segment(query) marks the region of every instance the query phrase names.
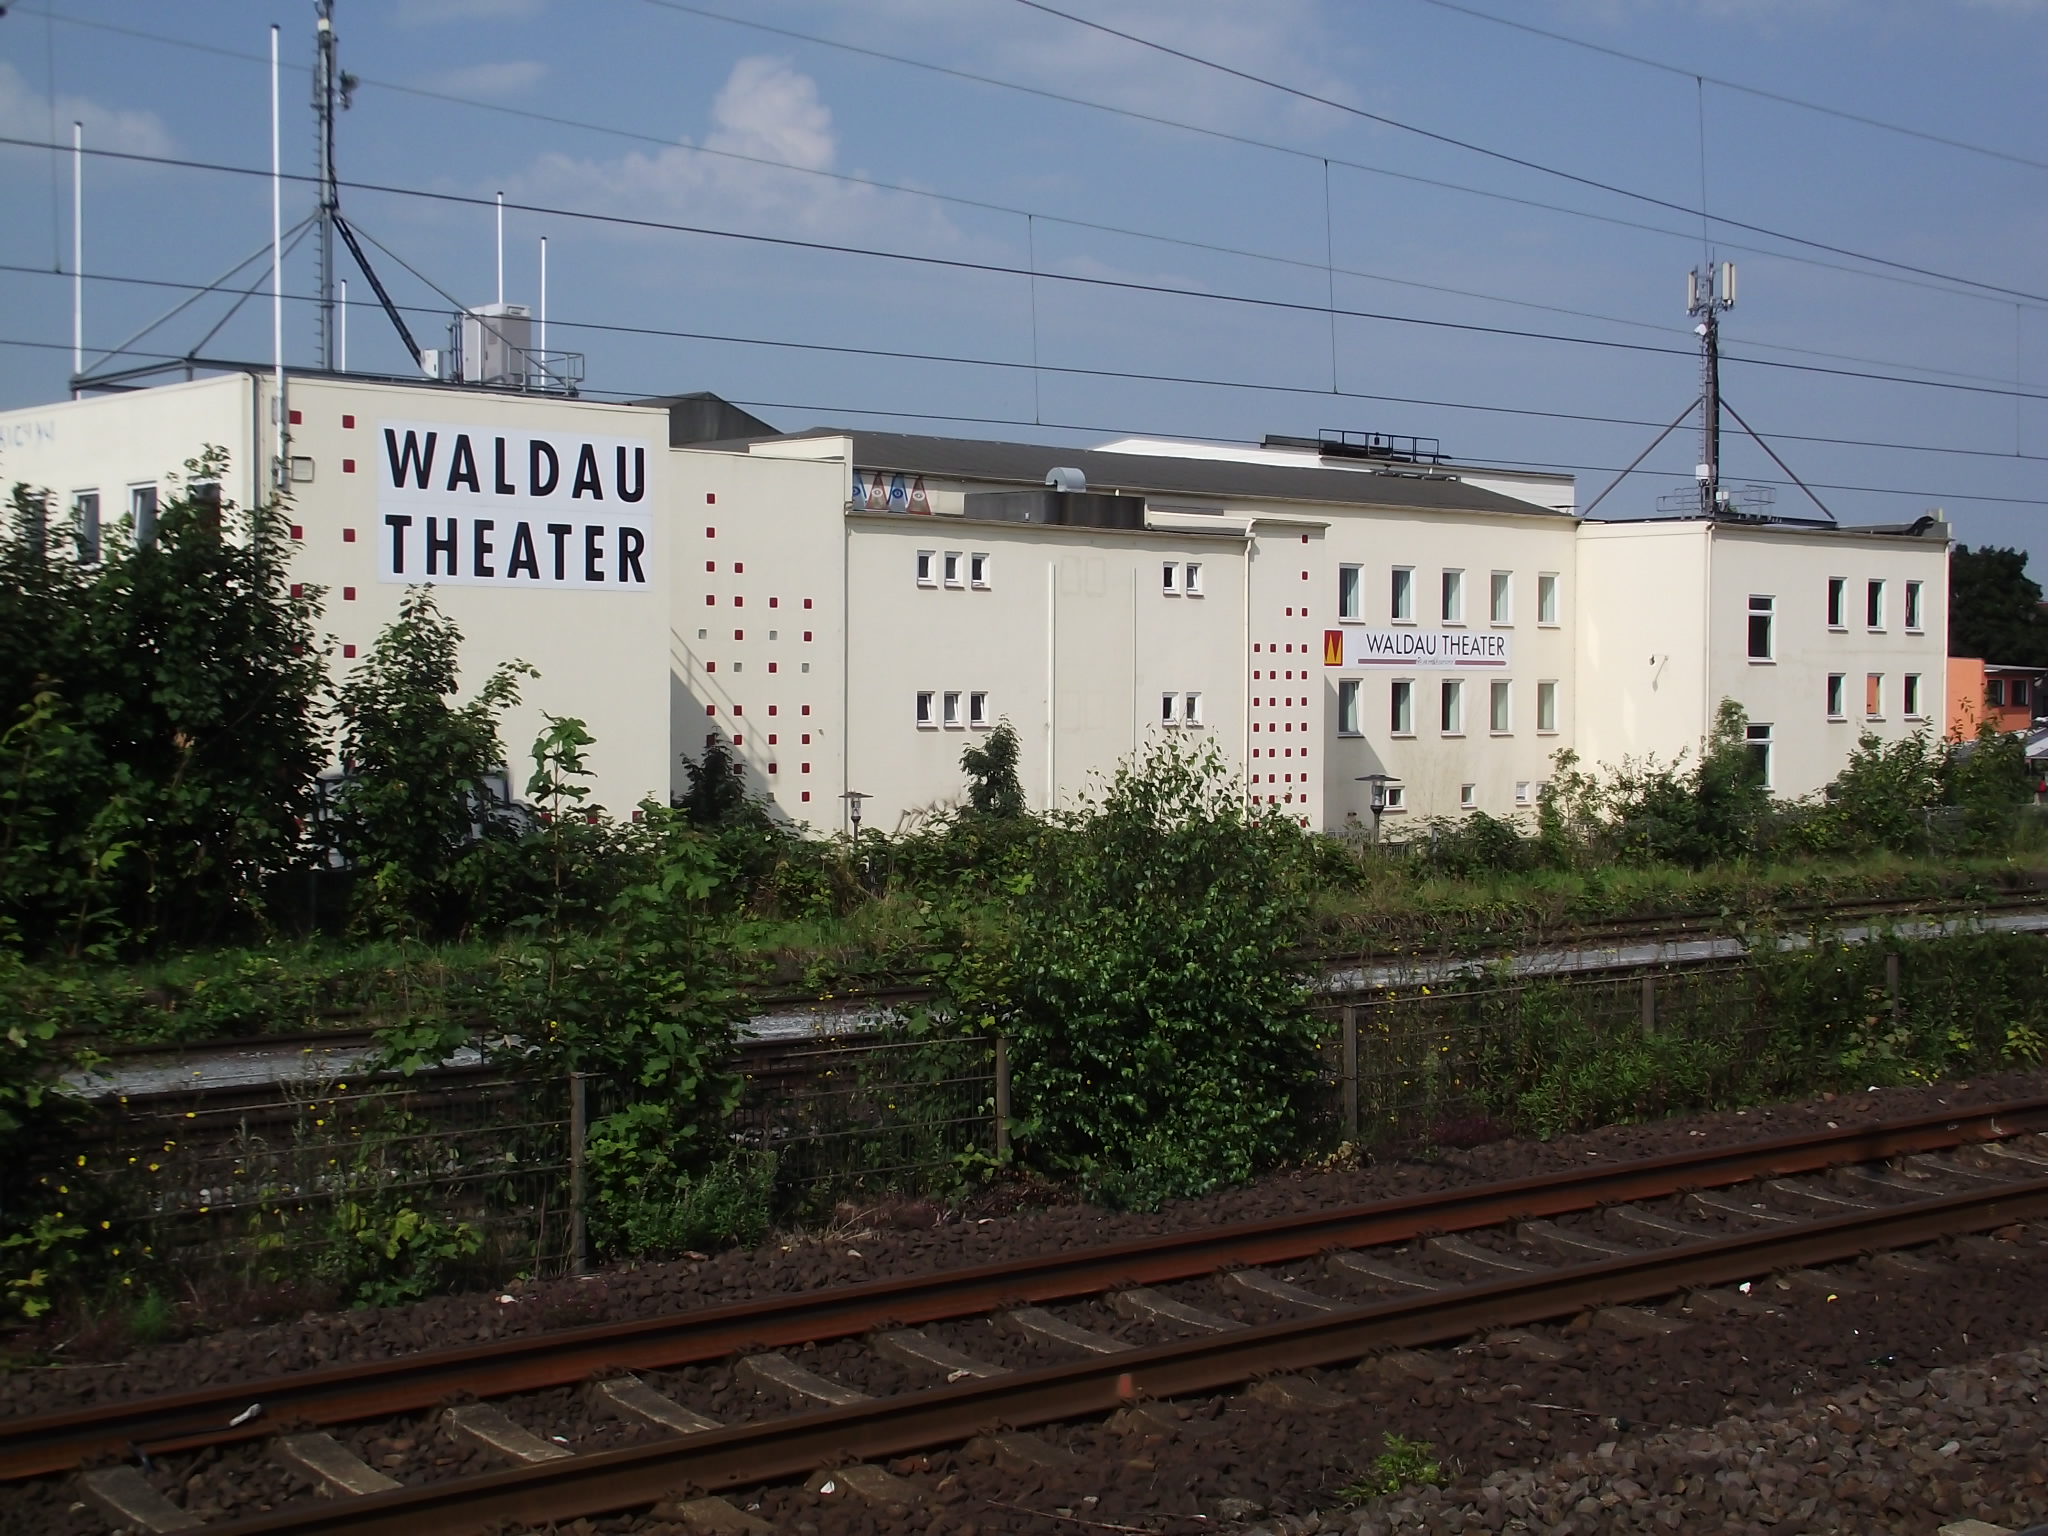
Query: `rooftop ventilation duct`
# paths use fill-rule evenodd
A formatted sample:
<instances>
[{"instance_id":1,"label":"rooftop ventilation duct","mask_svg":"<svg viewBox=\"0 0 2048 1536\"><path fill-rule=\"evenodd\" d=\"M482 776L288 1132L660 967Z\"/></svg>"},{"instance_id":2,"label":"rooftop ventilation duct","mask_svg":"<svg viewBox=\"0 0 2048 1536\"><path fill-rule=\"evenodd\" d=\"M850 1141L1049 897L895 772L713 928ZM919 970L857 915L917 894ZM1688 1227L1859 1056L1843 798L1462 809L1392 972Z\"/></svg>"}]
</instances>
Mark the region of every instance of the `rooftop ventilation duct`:
<instances>
[{"instance_id":1,"label":"rooftop ventilation duct","mask_svg":"<svg viewBox=\"0 0 2048 1536\"><path fill-rule=\"evenodd\" d=\"M1069 467L1055 467L1048 472L1045 481L1047 486L1064 493L1085 493L1087 489L1086 477L1080 469Z\"/></svg>"}]
</instances>

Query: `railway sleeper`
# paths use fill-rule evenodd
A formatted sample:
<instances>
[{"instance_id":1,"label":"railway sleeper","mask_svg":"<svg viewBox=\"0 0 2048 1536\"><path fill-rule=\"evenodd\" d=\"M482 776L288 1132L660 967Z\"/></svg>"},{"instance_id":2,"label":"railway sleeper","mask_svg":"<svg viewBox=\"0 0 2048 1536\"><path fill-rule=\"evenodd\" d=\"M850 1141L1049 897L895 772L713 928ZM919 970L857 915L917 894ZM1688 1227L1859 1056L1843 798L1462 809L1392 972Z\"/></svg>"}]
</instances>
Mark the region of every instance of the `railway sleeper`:
<instances>
[{"instance_id":1,"label":"railway sleeper","mask_svg":"<svg viewBox=\"0 0 2048 1536\"><path fill-rule=\"evenodd\" d=\"M115 1528L138 1530L157 1536L200 1529L204 1522L166 1497L135 1466L123 1465L84 1472L76 1484L85 1501L99 1511Z\"/></svg>"},{"instance_id":2,"label":"railway sleeper","mask_svg":"<svg viewBox=\"0 0 2048 1536\"><path fill-rule=\"evenodd\" d=\"M1116 1292L1111 1299L1113 1308L1118 1315L1126 1318L1168 1323L1199 1332L1218 1333L1241 1330L1246 1324L1186 1305L1145 1286Z\"/></svg>"},{"instance_id":3,"label":"railway sleeper","mask_svg":"<svg viewBox=\"0 0 2048 1536\"><path fill-rule=\"evenodd\" d=\"M655 1504L651 1512L657 1520L676 1521L713 1536L767 1536L774 1530L770 1524L723 1498L713 1497L666 1499Z\"/></svg>"},{"instance_id":4,"label":"railway sleeper","mask_svg":"<svg viewBox=\"0 0 2048 1536\"><path fill-rule=\"evenodd\" d=\"M694 1434L722 1427L717 1420L698 1414L648 1385L637 1376L625 1375L594 1383L589 1394L593 1405L609 1410L618 1417L676 1434Z\"/></svg>"},{"instance_id":5,"label":"railway sleeper","mask_svg":"<svg viewBox=\"0 0 2048 1536\"><path fill-rule=\"evenodd\" d=\"M809 1370L779 1352L745 1356L738 1362L737 1372L753 1381L756 1387L778 1391L783 1394L835 1406L847 1406L872 1400L868 1394Z\"/></svg>"},{"instance_id":6,"label":"railway sleeper","mask_svg":"<svg viewBox=\"0 0 2048 1536\"><path fill-rule=\"evenodd\" d=\"M1320 1294L1259 1269L1245 1269L1226 1272L1220 1279L1223 1284L1240 1290L1259 1299L1313 1312L1331 1313L1353 1309L1354 1304L1345 1300Z\"/></svg>"},{"instance_id":7,"label":"railway sleeper","mask_svg":"<svg viewBox=\"0 0 2048 1536\"><path fill-rule=\"evenodd\" d=\"M1348 1250L1341 1250L1328 1256L1327 1263L1330 1268L1342 1275L1365 1282L1379 1289L1391 1288L1397 1290L1442 1291L1451 1288L1447 1282L1386 1261L1372 1255Z\"/></svg>"},{"instance_id":8,"label":"railway sleeper","mask_svg":"<svg viewBox=\"0 0 2048 1536\"><path fill-rule=\"evenodd\" d=\"M884 1358L920 1370L939 1372L949 1382L965 1379L982 1379L1010 1373L1009 1368L964 1354L916 1329L898 1329L877 1334L871 1341L872 1349Z\"/></svg>"},{"instance_id":9,"label":"railway sleeper","mask_svg":"<svg viewBox=\"0 0 2048 1536\"><path fill-rule=\"evenodd\" d=\"M566 1447L536 1435L520 1425L494 1403L471 1403L449 1408L443 1415L443 1426L455 1441L522 1464L534 1465L570 1457L574 1454Z\"/></svg>"},{"instance_id":10,"label":"railway sleeper","mask_svg":"<svg viewBox=\"0 0 2048 1536\"><path fill-rule=\"evenodd\" d=\"M396 1490L402 1484L370 1465L326 1431L282 1436L272 1443L272 1459L313 1481L317 1488L329 1496L359 1497Z\"/></svg>"},{"instance_id":11,"label":"railway sleeper","mask_svg":"<svg viewBox=\"0 0 2048 1536\"><path fill-rule=\"evenodd\" d=\"M854 1463L849 1465L817 1471L805 1483L806 1490L829 1497L850 1494L873 1504L908 1506L922 1501L924 1491L910 1480L871 1463Z\"/></svg>"},{"instance_id":12,"label":"railway sleeper","mask_svg":"<svg viewBox=\"0 0 2048 1536\"><path fill-rule=\"evenodd\" d=\"M1031 1337L1062 1344L1093 1354L1109 1354L1127 1351L1137 1347L1127 1341L1073 1324L1042 1308L1022 1307L1000 1314L997 1320L999 1325Z\"/></svg>"}]
</instances>

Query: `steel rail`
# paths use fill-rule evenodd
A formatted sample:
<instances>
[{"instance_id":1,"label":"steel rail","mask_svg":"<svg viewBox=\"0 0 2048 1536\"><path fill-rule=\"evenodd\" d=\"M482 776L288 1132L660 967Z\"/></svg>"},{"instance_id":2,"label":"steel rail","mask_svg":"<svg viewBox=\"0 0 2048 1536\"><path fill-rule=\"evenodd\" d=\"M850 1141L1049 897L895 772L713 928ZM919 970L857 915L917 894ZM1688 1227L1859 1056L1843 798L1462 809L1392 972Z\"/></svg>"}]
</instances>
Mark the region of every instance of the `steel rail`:
<instances>
[{"instance_id":1,"label":"steel rail","mask_svg":"<svg viewBox=\"0 0 2048 1536\"><path fill-rule=\"evenodd\" d=\"M2048 1096L1766 1140L1124 1242L1032 1258L854 1285L621 1323L598 1325L83 1408L0 1423L0 1480L66 1471L90 1456L136 1448L156 1455L263 1438L281 1422L342 1423L434 1408L457 1391L487 1397L573 1384L597 1372L671 1368L748 1351L857 1335L882 1325L902 1326L967 1316L1022 1303L1060 1300L1128 1286L1196 1278L1221 1268L1286 1262L1340 1247L1364 1247L1718 1186L1942 1149L2048 1128ZM263 1413L233 1426L252 1403Z\"/></svg>"},{"instance_id":2,"label":"steel rail","mask_svg":"<svg viewBox=\"0 0 2048 1536\"><path fill-rule=\"evenodd\" d=\"M1440 1343L1478 1333L1760 1276L1782 1269L1851 1259L1873 1249L1906 1246L2048 1214L2048 1177L1885 1209L1819 1220L1792 1230L1746 1234L1367 1306L1299 1322L1281 1323L863 1404L570 1458L553 1463L237 1521L213 1527L228 1536L422 1536L515 1524L544 1525L650 1504L684 1489L715 1491L801 1474L845 1458L868 1459L953 1443L999 1427L1020 1428L1109 1411L1136 1400L1220 1390L1269 1373L1338 1365L1384 1349Z\"/></svg>"}]
</instances>

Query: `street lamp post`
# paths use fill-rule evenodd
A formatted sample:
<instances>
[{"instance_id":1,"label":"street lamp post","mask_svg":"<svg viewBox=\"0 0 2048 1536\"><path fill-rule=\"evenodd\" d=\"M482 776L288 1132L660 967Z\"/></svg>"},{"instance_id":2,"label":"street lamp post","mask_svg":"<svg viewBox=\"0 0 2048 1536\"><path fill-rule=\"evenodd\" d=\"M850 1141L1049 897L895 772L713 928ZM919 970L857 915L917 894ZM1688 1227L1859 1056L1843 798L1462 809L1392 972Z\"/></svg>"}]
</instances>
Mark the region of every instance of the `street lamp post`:
<instances>
[{"instance_id":1,"label":"street lamp post","mask_svg":"<svg viewBox=\"0 0 2048 1536\"><path fill-rule=\"evenodd\" d=\"M1356 781L1370 784L1370 808L1373 820L1373 842L1376 847L1380 843L1381 820L1387 805L1387 786L1392 776L1382 773L1357 776Z\"/></svg>"},{"instance_id":2,"label":"street lamp post","mask_svg":"<svg viewBox=\"0 0 2048 1536\"><path fill-rule=\"evenodd\" d=\"M857 847L862 819L862 807L865 800L873 797L864 792L850 790L843 793L841 798L847 801L852 828L852 838Z\"/></svg>"}]
</instances>

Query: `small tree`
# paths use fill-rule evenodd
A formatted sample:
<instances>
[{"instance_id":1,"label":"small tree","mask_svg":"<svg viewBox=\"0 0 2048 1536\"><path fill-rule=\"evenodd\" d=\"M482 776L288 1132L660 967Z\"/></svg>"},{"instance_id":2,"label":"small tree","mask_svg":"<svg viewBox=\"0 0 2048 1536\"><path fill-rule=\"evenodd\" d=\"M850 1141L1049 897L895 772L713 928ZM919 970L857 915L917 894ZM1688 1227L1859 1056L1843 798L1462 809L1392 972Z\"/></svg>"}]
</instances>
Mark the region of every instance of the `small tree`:
<instances>
[{"instance_id":1,"label":"small tree","mask_svg":"<svg viewBox=\"0 0 2048 1536\"><path fill-rule=\"evenodd\" d=\"M961 767L970 777L968 796L970 810L980 815L1002 819L1018 817L1025 812L1026 802L1018 771L1020 744L1015 730L1006 718L1000 720L982 743L969 745L962 753Z\"/></svg>"},{"instance_id":2,"label":"small tree","mask_svg":"<svg viewBox=\"0 0 2048 1536\"><path fill-rule=\"evenodd\" d=\"M714 735L708 739L701 759L681 758L688 783L684 793L673 803L692 824L702 827L716 826L740 814L748 803L742 767L736 760L730 746L722 736Z\"/></svg>"},{"instance_id":3,"label":"small tree","mask_svg":"<svg viewBox=\"0 0 2048 1536\"><path fill-rule=\"evenodd\" d=\"M461 930L466 920L455 874L457 865L480 840L511 836L514 823L487 781L506 764L497 723L518 698L519 679L539 675L522 661L499 664L472 701L455 704L461 632L437 607L429 590L415 588L402 598L398 618L379 635L369 655L337 689L344 777L335 797L336 842L355 869L357 922L378 931L440 934Z\"/></svg>"}]
</instances>

